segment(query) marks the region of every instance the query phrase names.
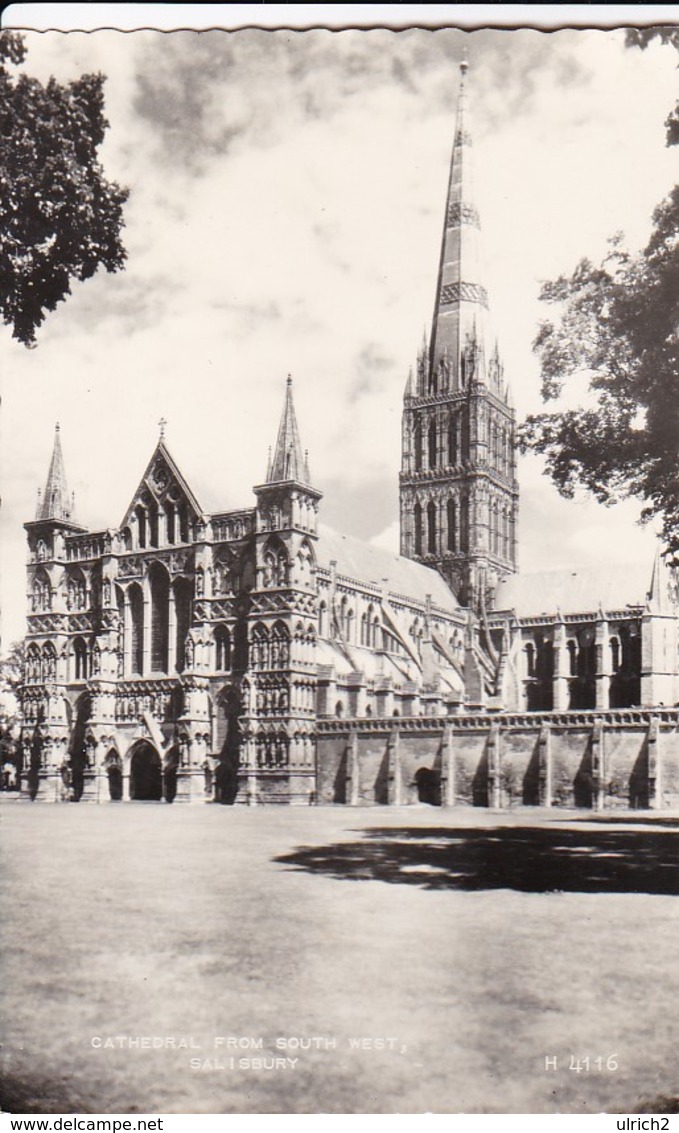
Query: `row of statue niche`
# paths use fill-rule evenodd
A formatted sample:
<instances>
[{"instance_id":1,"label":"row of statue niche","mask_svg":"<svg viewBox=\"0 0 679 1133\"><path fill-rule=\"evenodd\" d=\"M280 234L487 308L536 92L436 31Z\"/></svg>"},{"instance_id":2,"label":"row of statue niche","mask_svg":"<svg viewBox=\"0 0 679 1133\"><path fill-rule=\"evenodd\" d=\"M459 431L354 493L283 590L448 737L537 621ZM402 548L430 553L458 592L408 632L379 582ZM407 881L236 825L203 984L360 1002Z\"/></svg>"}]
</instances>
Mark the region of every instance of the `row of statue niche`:
<instances>
[{"instance_id":1,"label":"row of statue niche","mask_svg":"<svg viewBox=\"0 0 679 1133\"><path fill-rule=\"evenodd\" d=\"M266 687L262 688L257 689L256 698L256 709L258 713L269 714L282 714L287 712L289 704L289 696L287 688Z\"/></svg>"},{"instance_id":2,"label":"row of statue niche","mask_svg":"<svg viewBox=\"0 0 679 1133\"><path fill-rule=\"evenodd\" d=\"M288 665L290 657L290 643L286 637L272 635L270 639L255 634L250 645L250 661L253 668L269 668Z\"/></svg>"},{"instance_id":3,"label":"row of statue niche","mask_svg":"<svg viewBox=\"0 0 679 1133\"><path fill-rule=\"evenodd\" d=\"M276 554L270 551L264 555L263 584L264 588L284 586L288 584L288 559L286 553L281 551Z\"/></svg>"},{"instance_id":4,"label":"row of statue niche","mask_svg":"<svg viewBox=\"0 0 679 1133\"><path fill-rule=\"evenodd\" d=\"M157 693L118 699L116 705L116 718L126 720L139 719L146 713L151 714L154 718L165 719L172 708L171 699L171 694Z\"/></svg>"},{"instance_id":5,"label":"row of statue niche","mask_svg":"<svg viewBox=\"0 0 679 1133\"><path fill-rule=\"evenodd\" d=\"M219 561L215 564L213 586L213 593L217 595L226 595L235 593L237 586L235 564ZM195 593L198 598L204 597L206 592L206 576L210 575L209 567L205 574L200 567L195 573Z\"/></svg>"},{"instance_id":6,"label":"row of statue niche","mask_svg":"<svg viewBox=\"0 0 679 1133\"><path fill-rule=\"evenodd\" d=\"M256 740L256 761L259 768L285 767L288 763L289 744L288 737L284 735L271 736L267 735L257 735Z\"/></svg>"},{"instance_id":7,"label":"row of statue niche","mask_svg":"<svg viewBox=\"0 0 679 1133\"><path fill-rule=\"evenodd\" d=\"M26 654L25 669L25 678L28 683L55 681L56 677L57 657L53 646L47 645L41 650L37 646L29 646Z\"/></svg>"}]
</instances>

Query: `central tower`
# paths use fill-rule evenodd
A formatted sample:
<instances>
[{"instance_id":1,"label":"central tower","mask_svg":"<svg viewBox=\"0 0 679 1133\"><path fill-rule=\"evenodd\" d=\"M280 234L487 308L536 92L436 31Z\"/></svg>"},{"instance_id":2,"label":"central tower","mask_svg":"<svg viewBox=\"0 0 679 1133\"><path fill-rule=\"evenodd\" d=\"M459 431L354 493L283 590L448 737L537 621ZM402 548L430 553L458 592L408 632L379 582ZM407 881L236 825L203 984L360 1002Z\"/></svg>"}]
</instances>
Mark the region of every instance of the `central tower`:
<instances>
[{"instance_id":1,"label":"central tower","mask_svg":"<svg viewBox=\"0 0 679 1133\"><path fill-rule=\"evenodd\" d=\"M479 213L474 200L471 171L471 138L466 113L465 78L468 64L463 61L433 318L430 342L424 341L417 359L416 373L409 376L404 398L400 492L401 554L436 568L458 596L460 602L478 613L491 606L496 583L516 569L516 537L518 502L514 414L496 344L491 335L487 292L483 283Z\"/></svg>"}]
</instances>

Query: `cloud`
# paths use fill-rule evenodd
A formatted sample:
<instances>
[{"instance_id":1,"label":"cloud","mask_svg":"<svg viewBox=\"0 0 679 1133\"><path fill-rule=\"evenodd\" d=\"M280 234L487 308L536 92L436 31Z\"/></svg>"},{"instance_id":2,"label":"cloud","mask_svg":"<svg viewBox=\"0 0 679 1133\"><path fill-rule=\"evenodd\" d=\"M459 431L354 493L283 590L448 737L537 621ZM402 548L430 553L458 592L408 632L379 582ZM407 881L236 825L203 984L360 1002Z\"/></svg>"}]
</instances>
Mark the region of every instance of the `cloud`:
<instances>
[{"instance_id":1,"label":"cloud","mask_svg":"<svg viewBox=\"0 0 679 1133\"><path fill-rule=\"evenodd\" d=\"M271 146L306 119L332 119L355 100L363 100L371 91L396 84L410 100L410 113L416 113L417 101L425 93L430 111L449 109L457 84L457 66L465 48L471 57L475 85L487 102L491 129L531 108L549 75L560 86L586 82L587 72L577 58L577 33L564 33L557 41L546 42L546 32L459 31L455 29L390 31L383 29L335 32L321 29L299 32L249 29L237 32L214 30L200 32L144 33L144 50L137 54L132 111L149 129L149 144L155 148L157 160L182 167L196 176L205 171L211 160L245 144Z\"/></svg>"},{"instance_id":2,"label":"cloud","mask_svg":"<svg viewBox=\"0 0 679 1133\"><path fill-rule=\"evenodd\" d=\"M206 507L250 506L276 434L288 370L293 373L297 411L315 482L324 490L323 520L367 538L397 522L401 394L432 309L462 46L468 44L470 102L476 124L474 153L494 322L520 414L539 408L539 376L530 345L540 314L536 281L568 270L579 255L596 255L610 230L640 228L675 177L662 126L677 83L672 53L624 51L619 33L410 31L139 33L32 37L27 69L68 80L85 70L104 71L108 132L102 156L107 175L130 187L125 238L130 256L124 273L98 276L80 287L45 323L37 351L25 352L7 339L0 342L4 392L3 474L8 555L3 576L4 616L22 617L25 581L20 521L33 514L36 488L45 481L55 420L60 419L67 468L82 520L96 528L119 521L156 441L159 416L168 418L168 444ZM625 523L610 513L570 506L522 465L521 553L524 564L589 553L616 559L625 543Z\"/></svg>"},{"instance_id":3,"label":"cloud","mask_svg":"<svg viewBox=\"0 0 679 1133\"><path fill-rule=\"evenodd\" d=\"M354 404L370 395L382 392L393 375L395 359L382 352L380 344L372 342L367 344L361 349L356 357L355 366L356 375L348 386L346 395L349 404Z\"/></svg>"}]
</instances>

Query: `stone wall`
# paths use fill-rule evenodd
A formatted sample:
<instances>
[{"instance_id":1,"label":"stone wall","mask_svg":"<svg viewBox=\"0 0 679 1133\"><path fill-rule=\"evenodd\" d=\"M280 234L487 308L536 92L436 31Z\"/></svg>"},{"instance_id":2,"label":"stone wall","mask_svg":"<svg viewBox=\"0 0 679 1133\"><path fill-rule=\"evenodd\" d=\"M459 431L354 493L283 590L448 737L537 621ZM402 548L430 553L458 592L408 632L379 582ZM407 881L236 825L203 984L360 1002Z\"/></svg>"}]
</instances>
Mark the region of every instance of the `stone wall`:
<instances>
[{"instance_id":1,"label":"stone wall","mask_svg":"<svg viewBox=\"0 0 679 1133\"><path fill-rule=\"evenodd\" d=\"M679 709L660 708L578 712L503 714L480 713L443 718L425 717L320 721L317 730L317 802L321 805L405 805L417 803L495 807L546 806L602 809L679 807Z\"/></svg>"}]
</instances>

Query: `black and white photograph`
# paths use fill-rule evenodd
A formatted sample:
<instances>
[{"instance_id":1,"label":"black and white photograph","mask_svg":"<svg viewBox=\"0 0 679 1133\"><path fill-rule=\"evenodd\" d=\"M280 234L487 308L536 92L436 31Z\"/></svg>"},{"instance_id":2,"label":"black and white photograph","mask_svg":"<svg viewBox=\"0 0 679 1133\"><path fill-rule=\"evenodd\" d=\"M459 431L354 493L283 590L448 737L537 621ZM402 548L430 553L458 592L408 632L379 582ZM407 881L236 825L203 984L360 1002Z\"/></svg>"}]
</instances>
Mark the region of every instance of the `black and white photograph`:
<instances>
[{"instance_id":1,"label":"black and white photograph","mask_svg":"<svg viewBox=\"0 0 679 1133\"><path fill-rule=\"evenodd\" d=\"M223 27L0 31L1 654L0 1110L14 1114L674 1114L679 1112L677 931L679 919L679 22L611 27L454 26L421 26L324 27L322 4L307 28Z\"/></svg>"}]
</instances>

